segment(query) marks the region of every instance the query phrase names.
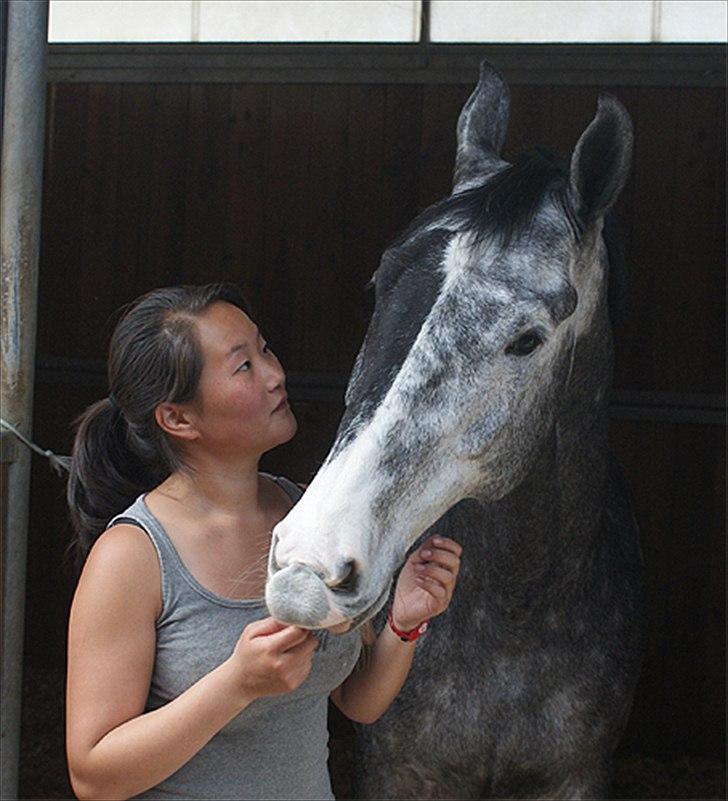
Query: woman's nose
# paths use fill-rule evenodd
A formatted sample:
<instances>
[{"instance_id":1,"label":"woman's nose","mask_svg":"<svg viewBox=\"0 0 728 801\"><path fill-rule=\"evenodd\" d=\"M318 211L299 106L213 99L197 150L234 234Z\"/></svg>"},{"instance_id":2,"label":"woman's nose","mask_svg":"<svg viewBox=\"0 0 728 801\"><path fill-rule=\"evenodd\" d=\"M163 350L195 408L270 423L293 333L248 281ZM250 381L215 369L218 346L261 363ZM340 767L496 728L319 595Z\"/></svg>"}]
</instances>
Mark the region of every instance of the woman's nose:
<instances>
[{"instance_id":1,"label":"woman's nose","mask_svg":"<svg viewBox=\"0 0 728 801\"><path fill-rule=\"evenodd\" d=\"M285 373L279 361L275 359L274 363L269 365L269 374L267 377L267 385L272 392L285 384Z\"/></svg>"}]
</instances>

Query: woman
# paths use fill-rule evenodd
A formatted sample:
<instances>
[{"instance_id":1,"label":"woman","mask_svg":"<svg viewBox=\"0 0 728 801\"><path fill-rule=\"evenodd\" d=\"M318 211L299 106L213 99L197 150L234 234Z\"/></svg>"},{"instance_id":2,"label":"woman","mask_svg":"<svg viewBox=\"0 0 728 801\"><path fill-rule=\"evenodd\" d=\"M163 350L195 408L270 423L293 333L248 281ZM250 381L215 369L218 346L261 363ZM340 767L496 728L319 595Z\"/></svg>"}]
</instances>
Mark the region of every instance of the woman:
<instances>
[{"instance_id":1,"label":"woman","mask_svg":"<svg viewBox=\"0 0 728 801\"><path fill-rule=\"evenodd\" d=\"M298 426L286 400L284 372L252 320L237 287L227 284L155 290L136 301L115 328L109 351L109 397L91 406L79 420L68 497L84 564L72 606L69 625L67 693L67 755L72 786L79 798L333 798L327 771L327 696L352 720L368 723L380 716L405 682L415 645L399 637L448 607L458 572L460 547L451 540L429 541L408 559L400 574L387 625L375 640L367 661L355 669L362 643L359 631L336 636L285 625L267 616L263 595L271 528L285 516L302 491L290 481L257 471L262 453L291 439Z\"/></svg>"}]
</instances>

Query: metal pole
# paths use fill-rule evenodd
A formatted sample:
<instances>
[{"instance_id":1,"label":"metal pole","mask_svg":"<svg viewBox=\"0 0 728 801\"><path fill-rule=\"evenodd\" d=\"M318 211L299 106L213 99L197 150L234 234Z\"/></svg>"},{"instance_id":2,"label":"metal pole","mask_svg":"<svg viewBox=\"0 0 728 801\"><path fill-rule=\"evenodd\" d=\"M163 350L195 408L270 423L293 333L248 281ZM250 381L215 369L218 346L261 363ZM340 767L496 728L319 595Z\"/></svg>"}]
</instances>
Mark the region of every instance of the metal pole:
<instances>
[{"instance_id":1,"label":"metal pole","mask_svg":"<svg viewBox=\"0 0 728 801\"><path fill-rule=\"evenodd\" d=\"M2 268L0 288L2 376L0 380L2 415L27 436L31 434L36 327L36 319L45 115L48 0L8 0L7 5L7 46L5 66L0 204L0 239ZM0 796L4 801L18 798L18 779L28 508L31 452L13 447L2 455L3 500L2 565L2 671L0 731Z\"/></svg>"}]
</instances>

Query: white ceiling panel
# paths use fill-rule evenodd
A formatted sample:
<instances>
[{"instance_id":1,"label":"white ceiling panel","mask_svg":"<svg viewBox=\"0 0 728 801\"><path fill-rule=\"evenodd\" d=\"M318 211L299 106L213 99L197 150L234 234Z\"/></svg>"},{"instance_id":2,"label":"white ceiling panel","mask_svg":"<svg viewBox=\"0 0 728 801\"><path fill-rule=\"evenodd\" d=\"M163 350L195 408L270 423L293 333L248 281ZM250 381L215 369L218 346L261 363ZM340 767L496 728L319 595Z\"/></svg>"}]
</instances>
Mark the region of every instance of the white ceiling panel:
<instances>
[{"instance_id":1,"label":"white ceiling panel","mask_svg":"<svg viewBox=\"0 0 728 801\"><path fill-rule=\"evenodd\" d=\"M326 41L413 42L419 39L420 0L294 0L204 0L199 7L199 41L269 41L273 42Z\"/></svg>"},{"instance_id":2,"label":"white ceiling panel","mask_svg":"<svg viewBox=\"0 0 728 801\"><path fill-rule=\"evenodd\" d=\"M727 42L727 14L728 4L723 0L691 0L687 3L683 0L662 0L659 10L659 41L666 42Z\"/></svg>"},{"instance_id":3,"label":"white ceiling panel","mask_svg":"<svg viewBox=\"0 0 728 801\"><path fill-rule=\"evenodd\" d=\"M52 0L49 7L49 42L139 42L190 41L192 32L192 0L96 0Z\"/></svg>"},{"instance_id":4,"label":"white ceiling panel","mask_svg":"<svg viewBox=\"0 0 728 801\"><path fill-rule=\"evenodd\" d=\"M433 42L638 42L651 41L653 5L651 0L447 0L431 0L431 38Z\"/></svg>"}]
</instances>

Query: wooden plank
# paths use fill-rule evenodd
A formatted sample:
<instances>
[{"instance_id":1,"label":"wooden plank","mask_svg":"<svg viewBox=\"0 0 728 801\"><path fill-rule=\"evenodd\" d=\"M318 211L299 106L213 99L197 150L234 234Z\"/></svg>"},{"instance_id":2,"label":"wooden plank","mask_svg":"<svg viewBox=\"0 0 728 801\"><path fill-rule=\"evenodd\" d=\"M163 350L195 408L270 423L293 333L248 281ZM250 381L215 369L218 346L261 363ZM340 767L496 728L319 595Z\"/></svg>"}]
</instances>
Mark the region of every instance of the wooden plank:
<instances>
[{"instance_id":1,"label":"wooden plank","mask_svg":"<svg viewBox=\"0 0 728 801\"><path fill-rule=\"evenodd\" d=\"M628 389L677 389L659 370L653 354L662 347L659 314L660 297L665 280L665 270L679 244L673 238L674 197L676 192L676 135L679 99L676 90L660 90L640 91L639 104L640 114L635 123L635 141L632 177L635 198L629 255L630 271L630 314L618 336L618 359L614 385Z\"/></svg>"},{"instance_id":2,"label":"wooden plank","mask_svg":"<svg viewBox=\"0 0 728 801\"><path fill-rule=\"evenodd\" d=\"M149 182L149 214L153 224L147 228L146 241L142 241L148 273L149 285L168 286L180 282L180 266L184 262L186 218L185 213L185 167L188 149L188 118L189 86L160 84L154 87L154 124L149 136L153 167Z\"/></svg>"},{"instance_id":3,"label":"wooden plank","mask_svg":"<svg viewBox=\"0 0 728 801\"><path fill-rule=\"evenodd\" d=\"M725 385L725 338L716 336L721 329L725 314L725 250L717 248L711 220L725 217L725 201L721 202L716 179L716 168L724 141L716 118L715 89L696 88L689 91L680 90L676 150L674 207L672 236L675 245L669 261L663 265L657 300L660 317L660 343L653 355L657 373L672 376L672 387L678 389L691 388L698 391L721 392Z\"/></svg>"},{"instance_id":4,"label":"wooden plank","mask_svg":"<svg viewBox=\"0 0 728 801\"><path fill-rule=\"evenodd\" d=\"M225 234L227 211L227 187L230 128L230 103L231 87L227 85L195 85L190 87L188 119L188 143L186 161L184 256L178 281L196 284L221 279L225 260Z\"/></svg>"},{"instance_id":5,"label":"wooden plank","mask_svg":"<svg viewBox=\"0 0 728 801\"><path fill-rule=\"evenodd\" d=\"M291 351L292 364L311 370L343 370L353 357L350 327L347 323L350 297L347 291L352 259L345 249L347 177L346 171L348 110L348 87L311 86L311 120L308 168L306 187L308 199L297 212L304 220L304 262L296 267L289 276L293 295L306 300L295 304L291 323L294 334Z\"/></svg>"},{"instance_id":6,"label":"wooden plank","mask_svg":"<svg viewBox=\"0 0 728 801\"><path fill-rule=\"evenodd\" d=\"M271 171L269 130L270 126L270 92L267 86L233 85L231 89L230 109L231 127L227 145L228 175L226 185L227 192L226 251L229 261L225 266L226 277L240 285L254 309L260 304L263 290L266 265L264 261L265 235L264 227L268 193L269 175Z\"/></svg>"},{"instance_id":7,"label":"wooden plank","mask_svg":"<svg viewBox=\"0 0 728 801\"><path fill-rule=\"evenodd\" d=\"M296 333L293 328L294 305L306 300L293 294L292 287L296 272L307 269L305 242L308 235L302 211L309 202L308 181L311 141L311 86L271 86L270 91L270 172L268 176L267 201L265 212L265 276L257 312L261 324L271 346L286 367L295 366L290 357L294 350Z\"/></svg>"},{"instance_id":8,"label":"wooden plank","mask_svg":"<svg viewBox=\"0 0 728 801\"><path fill-rule=\"evenodd\" d=\"M118 211L115 245L115 258L111 274L114 278L110 281L108 275L103 278L105 286L111 288L111 294L105 297L103 308L106 314L158 284L150 274L143 243L148 242L153 224L150 213L150 203L153 187L153 176L156 170L151 146L155 111L154 86L124 86L122 88L119 135L119 168L117 188L117 205Z\"/></svg>"},{"instance_id":9,"label":"wooden plank","mask_svg":"<svg viewBox=\"0 0 728 801\"><path fill-rule=\"evenodd\" d=\"M119 165L119 129L121 121L121 87L113 85L95 85L88 88L87 147L83 173L84 191L82 247L78 269L73 272L74 293L89 300L88 314L78 316L73 332L73 352L92 357L103 354L110 332L106 324L107 310L118 302L118 286L113 278L116 272L116 256L118 248L118 223L119 215L117 192Z\"/></svg>"},{"instance_id":10,"label":"wooden plank","mask_svg":"<svg viewBox=\"0 0 728 801\"><path fill-rule=\"evenodd\" d=\"M384 241L388 242L411 221L418 211L416 190L419 173L419 144L421 140L422 87L412 86L388 86L386 93L384 145L380 177L382 184L382 227L379 233Z\"/></svg>"},{"instance_id":11,"label":"wooden plank","mask_svg":"<svg viewBox=\"0 0 728 801\"><path fill-rule=\"evenodd\" d=\"M614 420L641 420L654 422L691 423L726 426L726 397L721 395L612 390L609 404L609 417ZM105 360L56 357L44 355L37 359L37 375L39 380L54 386L80 385L105 387ZM287 384L291 398L308 401L313 400L325 403L339 403L344 394L350 366L339 372L329 370L315 371L304 371L295 369L288 371ZM343 297L341 305L351 309L351 305Z\"/></svg>"},{"instance_id":12,"label":"wooden plank","mask_svg":"<svg viewBox=\"0 0 728 801\"><path fill-rule=\"evenodd\" d=\"M82 179L88 127L86 118L89 88L83 84L51 88L48 94L49 115L47 129L39 273L37 349L39 353L62 353L64 349L75 350L74 334L77 322L69 311L75 308L75 279L81 266L84 196L85 184Z\"/></svg>"},{"instance_id":13,"label":"wooden plank","mask_svg":"<svg viewBox=\"0 0 728 801\"><path fill-rule=\"evenodd\" d=\"M717 587L723 563L725 524L715 509L725 504L724 431L721 427L621 421L611 423L611 439L631 487L637 519L641 529L647 576L648 627L646 656L625 741L645 753L664 751L683 753L687 742L692 752L720 756L724 739L724 613L722 584Z\"/></svg>"},{"instance_id":14,"label":"wooden plank","mask_svg":"<svg viewBox=\"0 0 728 801\"><path fill-rule=\"evenodd\" d=\"M346 192L344 200L346 211L345 245L351 268L340 299L349 316L347 326L350 330L342 362L348 374L373 312L374 293L372 289L364 289L377 267L385 244L380 237L382 222L382 183L380 179L384 142L386 89L382 86L366 85L351 85L349 89L347 136Z\"/></svg>"},{"instance_id":15,"label":"wooden plank","mask_svg":"<svg viewBox=\"0 0 728 801\"><path fill-rule=\"evenodd\" d=\"M700 730L695 732L695 746L707 754L719 743L725 742L725 682L721 693L718 676L725 675L725 609L720 592L713 594L716 573L725 562L725 521L714 520L715 503L722 497L725 511L725 429L709 427L676 426L674 459L676 467L672 488L676 497L670 537L680 544L679 562L675 566L681 577L675 588L673 622L684 632L676 645L685 665L675 664L670 676L671 688L681 699L680 731L688 731L695 727L695 709L701 709ZM717 478L723 478L722 489L713 494ZM700 680L710 676L711 690ZM722 554L718 539L721 532L723 545ZM696 447L702 458L694 458Z\"/></svg>"}]
</instances>

